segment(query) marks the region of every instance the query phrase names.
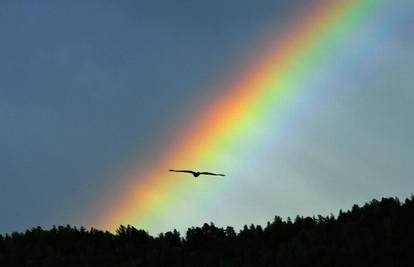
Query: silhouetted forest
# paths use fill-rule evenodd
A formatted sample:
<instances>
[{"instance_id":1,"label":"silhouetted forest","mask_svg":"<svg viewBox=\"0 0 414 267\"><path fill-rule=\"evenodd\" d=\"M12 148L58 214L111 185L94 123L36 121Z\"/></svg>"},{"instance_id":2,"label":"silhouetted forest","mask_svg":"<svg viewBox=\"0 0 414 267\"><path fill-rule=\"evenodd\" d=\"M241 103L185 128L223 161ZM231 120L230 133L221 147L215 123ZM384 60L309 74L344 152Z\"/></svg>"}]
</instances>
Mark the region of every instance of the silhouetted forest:
<instances>
[{"instance_id":1,"label":"silhouetted forest","mask_svg":"<svg viewBox=\"0 0 414 267\"><path fill-rule=\"evenodd\" d=\"M220 228L211 223L198 227L188 229L184 237L177 231L167 232L153 238L146 232L130 226L120 226L115 234L94 229L89 230L67 226L60 226L47 230L37 227L22 233L16 233L0 236L0 266L414 266L414 196L401 203L397 198L384 198L380 201L374 200L361 207L354 205L350 211L340 212L338 216L298 217L285 220L277 216L264 227L256 225L245 226L237 233L232 227Z\"/></svg>"}]
</instances>

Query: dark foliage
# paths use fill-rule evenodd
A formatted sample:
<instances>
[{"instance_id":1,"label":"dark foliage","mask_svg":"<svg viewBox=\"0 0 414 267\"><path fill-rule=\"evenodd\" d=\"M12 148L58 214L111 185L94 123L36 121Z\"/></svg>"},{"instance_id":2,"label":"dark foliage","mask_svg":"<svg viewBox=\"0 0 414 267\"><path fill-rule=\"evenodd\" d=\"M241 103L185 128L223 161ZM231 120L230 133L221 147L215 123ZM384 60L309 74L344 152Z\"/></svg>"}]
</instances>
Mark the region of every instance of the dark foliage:
<instances>
[{"instance_id":1,"label":"dark foliage","mask_svg":"<svg viewBox=\"0 0 414 267\"><path fill-rule=\"evenodd\" d=\"M232 227L219 228L212 223L189 229L184 238L176 231L161 234L157 237L153 237L143 230L138 230L131 226L120 226L115 234L94 229L87 230L68 226L55 227L50 230L44 230L39 227L29 230L24 233L14 233L0 237L0 266L379 266L414 266L414 256L412 252L414 236L414 198L412 197L403 203L394 198L384 198L380 201L374 200L361 207L354 205L350 211L340 213L336 219L332 216L312 218L308 217L298 217L293 220L284 221L277 216L263 228L255 225L246 226L237 234Z\"/></svg>"}]
</instances>

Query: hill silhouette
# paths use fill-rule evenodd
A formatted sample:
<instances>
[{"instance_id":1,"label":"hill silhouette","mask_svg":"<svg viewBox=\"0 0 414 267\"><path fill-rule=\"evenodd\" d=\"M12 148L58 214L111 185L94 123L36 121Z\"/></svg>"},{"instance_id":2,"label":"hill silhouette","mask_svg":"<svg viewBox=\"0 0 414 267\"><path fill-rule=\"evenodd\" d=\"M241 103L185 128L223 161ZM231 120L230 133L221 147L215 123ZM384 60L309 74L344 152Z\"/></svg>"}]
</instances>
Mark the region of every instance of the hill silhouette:
<instances>
[{"instance_id":1,"label":"hill silhouette","mask_svg":"<svg viewBox=\"0 0 414 267\"><path fill-rule=\"evenodd\" d=\"M338 216L297 217L293 220L289 219L285 220L277 216L264 227L256 225L245 226L237 233L232 227L220 228L211 223L198 227L189 228L184 237L176 230L153 237L146 232L130 226L120 226L114 234L94 229L79 228L68 226L60 226L47 230L37 227L22 233L13 233L0 236L0 266L215 266L414 266L414 256L412 251L414 236L414 197L412 196L402 203L396 198L384 198L379 201L375 199L362 206L355 205L347 212L340 211Z\"/></svg>"}]
</instances>

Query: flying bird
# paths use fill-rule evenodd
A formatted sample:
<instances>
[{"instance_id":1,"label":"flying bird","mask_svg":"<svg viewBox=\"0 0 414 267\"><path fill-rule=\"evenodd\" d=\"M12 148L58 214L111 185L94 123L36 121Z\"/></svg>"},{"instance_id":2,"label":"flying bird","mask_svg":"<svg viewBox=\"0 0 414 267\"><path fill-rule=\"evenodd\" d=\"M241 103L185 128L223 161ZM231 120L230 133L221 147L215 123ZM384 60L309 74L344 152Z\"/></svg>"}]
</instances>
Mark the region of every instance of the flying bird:
<instances>
[{"instance_id":1,"label":"flying bird","mask_svg":"<svg viewBox=\"0 0 414 267\"><path fill-rule=\"evenodd\" d=\"M195 177L197 177L201 175L205 175L222 176L226 176L223 174L219 174L208 172L199 172L188 170L175 170L171 169L168 171L173 172L178 172L189 173L193 175Z\"/></svg>"}]
</instances>

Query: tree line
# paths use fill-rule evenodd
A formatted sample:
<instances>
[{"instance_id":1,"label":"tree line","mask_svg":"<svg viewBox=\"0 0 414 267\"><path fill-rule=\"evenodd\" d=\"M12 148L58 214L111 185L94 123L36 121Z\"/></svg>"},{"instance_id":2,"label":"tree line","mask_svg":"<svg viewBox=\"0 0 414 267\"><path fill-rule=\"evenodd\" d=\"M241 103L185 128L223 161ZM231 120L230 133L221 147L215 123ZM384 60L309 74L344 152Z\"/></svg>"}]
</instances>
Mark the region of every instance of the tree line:
<instances>
[{"instance_id":1,"label":"tree line","mask_svg":"<svg viewBox=\"0 0 414 267\"><path fill-rule=\"evenodd\" d=\"M396 198L383 198L379 201L375 199L362 206L354 205L351 210L344 212L340 211L338 216L297 217L285 220L277 216L265 226L255 225L245 226L237 232L230 226L224 228L218 227L211 223L198 227L189 228L183 236L176 230L163 233L155 237L149 235L146 231L137 229L132 226L121 226L113 233L92 228L88 229L69 226L58 226L48 230L37 227L21 233L16 232L0 236L0 266L157 266L338 266L414 266L413 242L414 238L414 196L401 202Z\"/></svg>"}]
</instances>

